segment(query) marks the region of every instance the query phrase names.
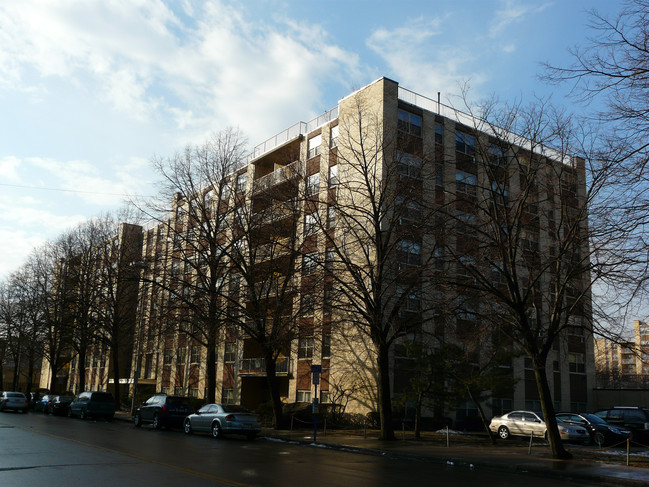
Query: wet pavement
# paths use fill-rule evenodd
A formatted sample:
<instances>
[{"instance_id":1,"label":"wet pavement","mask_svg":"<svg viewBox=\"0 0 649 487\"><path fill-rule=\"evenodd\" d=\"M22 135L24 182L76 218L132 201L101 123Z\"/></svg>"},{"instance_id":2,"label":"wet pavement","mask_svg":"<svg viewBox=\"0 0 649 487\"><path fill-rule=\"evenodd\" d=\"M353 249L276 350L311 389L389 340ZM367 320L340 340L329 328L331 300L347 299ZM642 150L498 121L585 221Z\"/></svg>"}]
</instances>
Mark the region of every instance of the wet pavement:
<instances>
[{"instance_id":1,"label":"wet pavement","mask_svg":"<svg viewBox=\"0 0 649 487\"><path fill-rule=\"evenodd\" d=\"M546 442L533 442L530 450L529 442L518 440L498 441L494 447L483 438L454 433L447 435L439 433L425 433L421 439L414 439L411 433L405 435L405 439L390 441L379 440L376 431L361 431L319 430L315 442L313 436L313 430L278 430L264 428L260 436L269 441L296 443L311 447L328 448L359 454L383 456L397 459L405 458L445 465L450 468L467 469L477 468L490 470L526 473L548 478L553 478L591 484L649 486L649 468L634 466L626 466L626 451L623 447L598 452L596 448L567 444L567 449L575 456L572 460L553 460ZM634 448L631 458L634 464L639 459L649 466L647 448ZM115 419L131 421L130 415L119 412ZM401 432L397 432L397 437L402 438Z\"/></svg>"}]
</instances>

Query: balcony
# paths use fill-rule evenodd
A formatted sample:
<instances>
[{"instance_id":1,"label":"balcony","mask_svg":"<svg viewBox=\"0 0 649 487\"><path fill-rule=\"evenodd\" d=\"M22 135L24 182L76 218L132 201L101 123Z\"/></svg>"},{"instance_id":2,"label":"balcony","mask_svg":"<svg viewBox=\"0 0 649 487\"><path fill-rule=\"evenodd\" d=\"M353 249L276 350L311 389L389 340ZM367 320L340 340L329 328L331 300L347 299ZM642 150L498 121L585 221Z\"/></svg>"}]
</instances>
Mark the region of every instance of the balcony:
<instances>
[{"instance_id":1,"label":"balcony","mask_svg":"<svg viewBox=\"0 0 649 487\"><path fill-rule=\"evenodd\" d=\"M253 191L256 192L266 190L271 187L299 176L300 172L300 161L295 161L285 166L280 168L255 180L254 182Z\"/></svg>"},{"instance_id":2,"label":"balcony","mask_svg":"<svg viewBox=\"0 0 649 487\"><path fill-rule=\"evenodd\" d=\"M239 363L239 375L244 376L266 376L265 358L248 358L246 359L242 359ZM288 375L292 374L291 362L288 358L284 357L282 358L278 358L276 364L276 375Z\"/></svg>"}]
</instances>

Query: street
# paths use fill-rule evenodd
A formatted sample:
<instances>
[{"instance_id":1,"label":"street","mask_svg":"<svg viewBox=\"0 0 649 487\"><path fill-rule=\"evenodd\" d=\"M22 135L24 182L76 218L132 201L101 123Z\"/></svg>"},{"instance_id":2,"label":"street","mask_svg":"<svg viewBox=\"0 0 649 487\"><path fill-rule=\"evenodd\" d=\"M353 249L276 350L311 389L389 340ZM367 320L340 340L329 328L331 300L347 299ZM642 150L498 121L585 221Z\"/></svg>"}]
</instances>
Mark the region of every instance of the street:
<instances>
[{"instance_id":1,"label":"street","mask_svg":"<svg viewBox=\"0 0 649 487\"><path fill-rule=\"evenodd\" d=\"M109 422L46 416L39 413L24 414L9 412L0 414L0 485L13 487L30 485L67 486L91 485L95 487L122 485L155 486L248 486L337 485L353 486L434 485L465 486L507 486L523 482L529 487L548 485L559 487L573 483L503 472L462 469L419 461L388 458L292 444L260 438L251 442L239 437L216 440L206 435L186 435L180 431L156 431L147 426L137 430L132 424L118 421Z\"/></svg>"}]
</instances>

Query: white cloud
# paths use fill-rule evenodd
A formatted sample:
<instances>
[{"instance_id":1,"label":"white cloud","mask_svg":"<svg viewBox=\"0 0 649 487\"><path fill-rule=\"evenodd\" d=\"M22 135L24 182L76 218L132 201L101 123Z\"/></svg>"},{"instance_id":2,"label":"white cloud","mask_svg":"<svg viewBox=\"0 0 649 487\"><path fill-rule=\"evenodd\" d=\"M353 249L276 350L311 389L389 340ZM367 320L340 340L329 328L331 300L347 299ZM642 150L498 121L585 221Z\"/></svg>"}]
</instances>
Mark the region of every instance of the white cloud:
<instances>
[{"instance_id":1,"label":"white cloud","mask_svg":"<svg viewBox=\"0 0 649 487\"><path fill-rule=\"evenodd\" d=\"M10 156L0 158L0 181L3 181L5 183L18 183L22 181L18 173L18 169L20 166L20 159L16 157Z\"/></svg>"},{"instance_id":2,"label":"white cloud","mask_svg":"<svg viewBox=\"0 0 649 487\"><path fill-rule=\"evenodd\" d=\"M442 30L447 24L447 18L419 19L406 22L404 27L400 27L390 30L383 28L374 31L367 41L367 46L385 61L402 86L432 97L438 91L446 95L458 93L462 84L470 78L476 86L482 82L483 75L475 71L474 61L479 53L470 49L466 44L457 42L456 37L450 37Z\"/></svg>"},{"instance_id":3,"label":"white cloud","mask_svg":"<svg viewBox=\"0 0 649 487\"><path fill-rule=\"evenodd\" d=\"M524 4L517 0L504 0L502 4L501 8L495 10L493 20L489 31L491 38L496 37L505 31L507 27L514 23L525 21L529 16L540 12L551 6L551 2L539 4Z\"/></svg>"}]
</instances>

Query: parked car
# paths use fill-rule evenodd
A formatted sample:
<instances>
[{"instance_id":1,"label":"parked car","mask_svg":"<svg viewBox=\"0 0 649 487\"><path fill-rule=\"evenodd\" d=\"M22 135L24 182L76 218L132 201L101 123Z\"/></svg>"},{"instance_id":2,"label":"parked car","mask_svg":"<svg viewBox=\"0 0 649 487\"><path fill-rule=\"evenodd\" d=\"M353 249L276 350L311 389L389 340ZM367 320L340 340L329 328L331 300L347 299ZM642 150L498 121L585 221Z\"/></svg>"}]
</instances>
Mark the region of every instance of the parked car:
<instances>
[{"instance_id":1,"label":"parked car","mask_svg":"<svg viewBox=\"0 0 649 487\"><path fill-rule=\"evenodd\" d=\"M590 435L591 442L598 445L609 445L623 442L631 436L631 430L621 428L609 424L597 415L585 413L578 414L574 413L557 413L556 418L567 424L578 425L587 429Z\"/></svg>"},{"instance_id":2,"label":"parked car","mask_svg":"<svg viewBox=\"0 0 649 487\"><path fill-rule=\"evenodd\" d=\"M67 412L69 417L78 416L82 419L89 417L103 417L111 421L115 414L114 403L114 399L111 393L107 392L92 391L88 391L82 393L75 397L71 403Z\"/></svg>"},{"instance_id":3,"label":"parked car","mask_svg":"<svg viewBox=\"0 0 649 487\"><path fill-rule=\"evenodd\" d=\"M173 396L165 394L155 394L144 402L136 411L134 417L134 423L136 427L140 427L143 423L151 423L154 429L159 429L163 427L182 427L185 417L194 412L190 398L181 396Z\"/></svg>"},{"instance_id":4,"label":"parked car","mask_svg":"<svg viewBox=\"0 0 649 487\"><path fill-rule=\"evenodd\" d=\"M25 413L28 411L29 405L29 401L26 395L20 392L5 391L0 394L0 411L5 411L10 410L19 411Z\"/></svg>"},{"instance_id":5,"label":"parked car","mask_svg":"<svg viewBox=\"0 0 649 487\"><path fill-rule=\"evenodd\" d=\"M498 436L503 439L507 439L511 436L529 436L533 433L535 437L547 439L547 428L542 413L529 411L512 411L512 412L499 416L494 417L489 425L492 432L497 432ZM585 428L581 426L572 425L558 421L558 428L562 441L590 442L590 436Z\"/></svg>"},{"instance_id":6,"label":"parked car","mask_svg":"<svg viewBox=\"0 0 649 487\"><path fill-rule=\"evenodd\" d=\"M70 405L73 400L73 396L64 396L58 395L53 397L53 398L47 406L46 413L53 415L67 415L70 407Z\"/></svg>"},{"instance_id":7,"label":"parked car","mask_svg":"<svg viewBox=\"0 0 649 487\"><path fill-rule=\"evenodd\" d=\"M34 406L34 411L40 411L46 413L46 409L48 405L51 401L56 396L51 394L45 394L47 395L43 395L35 401Z\"/></svg>"},{"instance_id":8,"label":"parked car","mask_svg":"<svg viewBox=\"0 0 649 487\"><path fill-rule=\"evenodd\" d=\"M44 393L32 392L31 392L26 394L27 398L29 402L29 408L31 409L35 409L37 403L42 399L45 394Z\"/></svg>"},{"instance_id":9,"label":"parked car","mask_svg":"<svg viewBox=\"0 0 649 487\"><path fill-rule=\"evenodd\" d=\"M196 413L187 416L184 422L184 429L185 433L189 434L195 431L210 432L214 438L218 438L225 434L239 434L244 435L251 439L255 438L261 430L261 426L257 415L240 406L234 405L212 404L207 404L199 409Z\"/></svg>"},{"instance_id":10,"label":"parked car","mask_svg":"<svg viewBox=\"0 0 649 487\"><path fill-rule=\"evenodd\" d=\"M623 407L617 406L613 408L596 411L594 414L610 424L617 427L630 430L634 439L642 441L649 441L649 409L638 407Z\"/></svg>"}]
</instances>

